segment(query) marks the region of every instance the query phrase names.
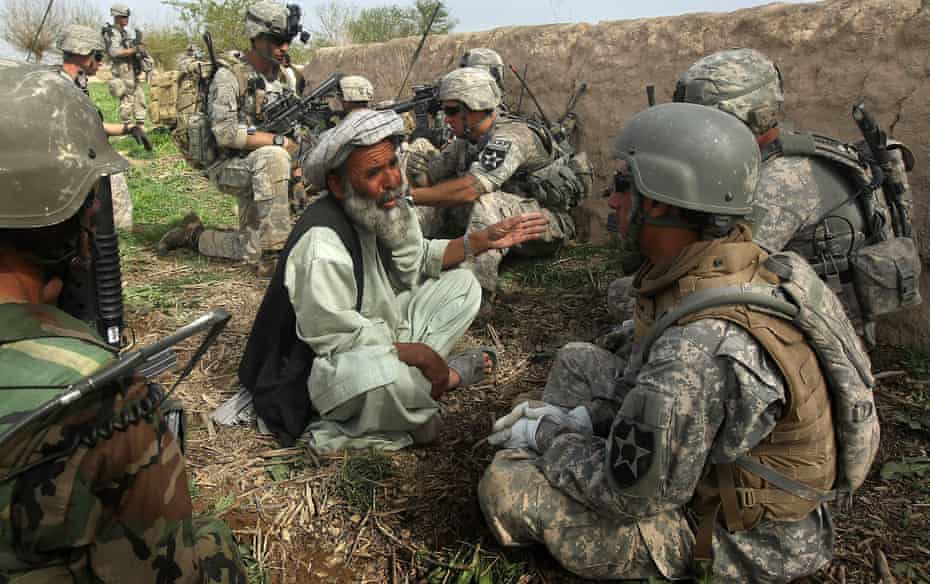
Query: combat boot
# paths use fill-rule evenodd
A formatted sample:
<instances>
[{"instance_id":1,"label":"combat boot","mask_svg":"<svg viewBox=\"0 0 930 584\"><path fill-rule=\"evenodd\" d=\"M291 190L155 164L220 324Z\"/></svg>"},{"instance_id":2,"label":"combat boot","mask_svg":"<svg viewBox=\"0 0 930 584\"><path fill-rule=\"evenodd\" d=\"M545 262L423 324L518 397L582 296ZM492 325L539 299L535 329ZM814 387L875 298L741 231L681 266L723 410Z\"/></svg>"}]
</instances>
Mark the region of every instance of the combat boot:
<instances>
[{"instance_id":1,"label":"combat boot","mask_svg":"<svg viewBox=\"0 0 930 584\"><path fill-rule=\"evenodd\" d=\"M158 254L162 256L172 250L184 247L189 247L196 251L199 238L204 229L204 226L197 213L191 212L183 218L181 224L177 227L167 232L160 240L158 244Z\"/></svg>"}]
</instances>

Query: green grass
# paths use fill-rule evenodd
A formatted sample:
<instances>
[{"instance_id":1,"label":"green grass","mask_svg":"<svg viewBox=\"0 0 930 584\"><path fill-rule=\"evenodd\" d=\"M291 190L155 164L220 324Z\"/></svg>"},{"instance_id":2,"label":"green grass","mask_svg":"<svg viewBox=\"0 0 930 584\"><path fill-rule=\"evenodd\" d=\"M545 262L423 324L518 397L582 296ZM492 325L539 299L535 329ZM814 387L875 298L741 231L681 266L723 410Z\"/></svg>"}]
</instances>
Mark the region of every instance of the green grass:
<instances>
[{"instance_id":1,"label":"green grass","mask_svg":"<svg viewBox=\"0 0 930 584\"><path fill-rule=\"evenodd\" d=\"M337 480L336 487L337 494L348 503L351 508L364 514L371 508L375 491L381 482L390 476L392 471L390 459L383 452L372 450L359 452L347 451L347 456Z\"/></svg>"},{"instance_id":2,"label":"green grass","mask_svg":"<svg viewBox=\"0 0 930 584\"><path fill-rule=\"evenodd\" d=\"M555 258L520 258L508 263L501 272L499 281L503 289L524 288L537 288L556 291L576 290L592 287L602 291L612 279L621 275L622 255L619 245L598 246L586 244L578 244L563 247Z\"/></svg>"}]
</instances>

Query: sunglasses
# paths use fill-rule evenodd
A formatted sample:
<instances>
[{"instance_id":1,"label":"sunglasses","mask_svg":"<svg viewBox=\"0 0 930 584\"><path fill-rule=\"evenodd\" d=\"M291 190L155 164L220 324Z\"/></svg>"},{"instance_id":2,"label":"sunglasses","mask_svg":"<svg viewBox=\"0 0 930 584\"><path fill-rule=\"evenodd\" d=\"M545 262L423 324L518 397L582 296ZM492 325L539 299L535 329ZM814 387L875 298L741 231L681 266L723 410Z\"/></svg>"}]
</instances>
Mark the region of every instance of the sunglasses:
<instances>
[{"instance_id":1,"label":"sunglasses","mask_svg":"<svg viewBox=\"0 0 930 584\"><path fill-rule=\"evenodd\" d=\"M99 62L98 63L103 61L104 59L104 55L102 51L94 51L93 56L95 61Z\"/></svg>"},{"instance_id":2,"label":"sunglasses","mask_svg":"<svg viewBox=\"0 0 930 584\"><path fill-rule=\"evenodd\" d=\"M446 117L454 117L459 115L463 110L463 106L457 105L459 106L446 106L442 108L443 112Z\"/></svg>"}]
</instances>

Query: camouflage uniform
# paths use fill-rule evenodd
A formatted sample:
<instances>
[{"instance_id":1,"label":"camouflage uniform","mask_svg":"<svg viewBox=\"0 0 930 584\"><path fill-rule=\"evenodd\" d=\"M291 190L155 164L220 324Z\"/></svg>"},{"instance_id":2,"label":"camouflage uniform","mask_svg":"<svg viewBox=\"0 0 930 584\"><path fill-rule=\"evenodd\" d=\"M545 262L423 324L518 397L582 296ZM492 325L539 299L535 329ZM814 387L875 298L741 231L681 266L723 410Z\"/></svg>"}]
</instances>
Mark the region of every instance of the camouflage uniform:
<instances>
[{"instance_id":1,"label":"camouflage uniform","mask_svg":"<svg viewBox=\"0 0 930 584\"><path fill-rule=\"evenodd\" d=\"M209 112L213 132L222 151L222 160L209 169L210 178L222 192L238 197L239 231L205 229L198 240L198 250L204 255L257 263L263 251L281 251L291 228L288 194L292 163L289 153L280 146L266 146L250 151L244 150L248 129L258 125L256 101L271 102L285 90L294 90L283 74L273 79L265 78L246 62L241 60L233 66L240 69L238 73L231 68L224 67L217 72L210 87ZM239 79L263 79L265 86L263 96L257 91L242 91Z\"/></svg>"},{"instance_id":2,"label":"camouflage uniform","mask_svg":"<svg viewBox=\"0 0 930 584\"><path fill-rule=\"evenodd\" d=\"M542 542L559 563L574 573L587 578L682 578L691 575L694 540L689 504L707 465L735 460L772 430L785 398L785 381L759 343L742 328L718 319L706 319L668 329L653 346L649 361L638 370L627 368L621 379L622 360L606 351L584 343L570 344L559 353L544 392L543 401L564 407L587 406L594 426L594 436L563 432L554 437L539 456L524 450L500 451L479 484L479 500L491 529L505 546ZM731 533L717 524L713 539L714 582L785 582L812 573L830 560L834 537L831 515L821 506L801 522L764 522L749 531ZM630 496L616 492L606 478L613 471L606 452L612 425L624 421L620 403L664 403L661 417L669 423L664 459L665 481L649 496ZM636 457L648 454L638 448Z\"/></svg>"},{"instance_id":3,"label":"camouflage uniform","mask_svg":"<svg viewBox=\"0 0 930 584\"><path fill-rule=\"evenodd\" d=\"M157 406L162 390L139 379L121 392L81 407L36 433L12 439L0 457L0 508L0 580L22 582L72 581L89 582L160 581L244 583L246 578L234 538L222 521L193 518L184 461L175 438L166 427ZM113 352L85 325L51 306L12 303L0 303L0 369L5 387L0 430L6 431L15 420L65 391L66 386L88 375L113 358ZM72 451L66 449L76 432L87 437ZM8 473L38 461L38 465L10 479ZM10 389L21 385L48 389ZM98 432L86 432L95 425Z\"/></svg>"},{"instance_id":4,"label":"camouflage uniform","mask_svg":"<svg viewBox=\"0 0 930 584\"><path fill-rule=\"evenodd\" d=\"M461 207L469 213L465 233L475 232L515 215L534 212L542 212L548 220L548 229L542 238L512 248L488 251L464 266L474 271L483 289L495 291L499 267L503 257L512 251L520 255L532 257L550 255L575 235L575 226L570 213L564 210L544 208L537 200L527 195L513 193L519 191L511 180L519 173L537 170L551 163L552 158L539 136L527 123L514 118L500 117L482 140L484 146L479 148L464 140L456 140L443 150L430 168L430 176L434 183L445 178L469 174L477 179L481 195L473 204ZM448 222L455 230L464 212L453 209L425 213L424 232L434 234ZM462 231L444 233L451 236L460 236Z\"/></svg>"},{"instance_id":5,"label":"camouflage uniform","mask_svg":"<svg viewBox=\"0 0 930 584\"><path fill-rule=\"evenodd\" d=\"M89 55L95 51L105 51L102 39L96 30L86 26L78 25L69 25L64 29L58 42L58 48L64 52L82 56ZM126 178L123 173L111 175L111 189L114 212L114 220L118 229L128 230L132 229L132 220L133 206ZM72 80L89 98L88 77L83 70L80 70L77 77ZM62 69L61 74L71 81L70 75ZM103 122L103 115L100 111L100 117Z\"/></svg>"},{"instance_id":6,"label":"camouflage uniform","mask_svg":"<svg viewBox=\"0 0 930 584\"><path fill-rule=\"evenodd\" d=\"M135 29L127 29L114 25L105 27L104 38L107 51L111 59L111 69L113 77L109 84L110 94L119 100L119 115L122 122L144 125L147 111L144 84L147 80L147 74L142 67L137 66L136 57L117 57L118 52L127 48L131 48L136 35Z\"/></svg>"}]
</instances>

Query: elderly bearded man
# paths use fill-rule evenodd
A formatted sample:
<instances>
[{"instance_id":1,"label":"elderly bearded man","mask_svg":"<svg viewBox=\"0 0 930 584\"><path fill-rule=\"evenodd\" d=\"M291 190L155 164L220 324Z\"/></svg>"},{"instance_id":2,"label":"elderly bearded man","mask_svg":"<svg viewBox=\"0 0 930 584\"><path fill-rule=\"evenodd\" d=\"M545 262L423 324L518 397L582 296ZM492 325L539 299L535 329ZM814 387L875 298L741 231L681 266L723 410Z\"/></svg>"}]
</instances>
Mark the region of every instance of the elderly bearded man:
<instances>
[{"instance_id":1,"label":"elderly bearded man","mask_svg":"<svg viewBox=\"0 0 930 584\"><path fill-rule=\"evenodd\" d=\"M446 361L447 355L472 322L480 306L481 292L473 273L465 270L443 271L487 250L505 248L543 235L547 219L538 213L520 215L454 240L424 240L413 208L408 202L395 150L404 132L402 119L391 111L362 110L351 113L339 126L323 134L317 147L301 161L305 180L326 186L329 194L307 209L292 233L259 313L240 370L240 379L253 393L257 413L284 443L298 438L312 417L306 395L319 417L310 426L316 448L371 447L391 448L434 441L440 427L437 400L448 391L480 381L492 372L496 356L489 348L473 349ZM308 381L306 368L294 364L307 358L305 347L314 353Z\"/></svg>"}]
</instances>

